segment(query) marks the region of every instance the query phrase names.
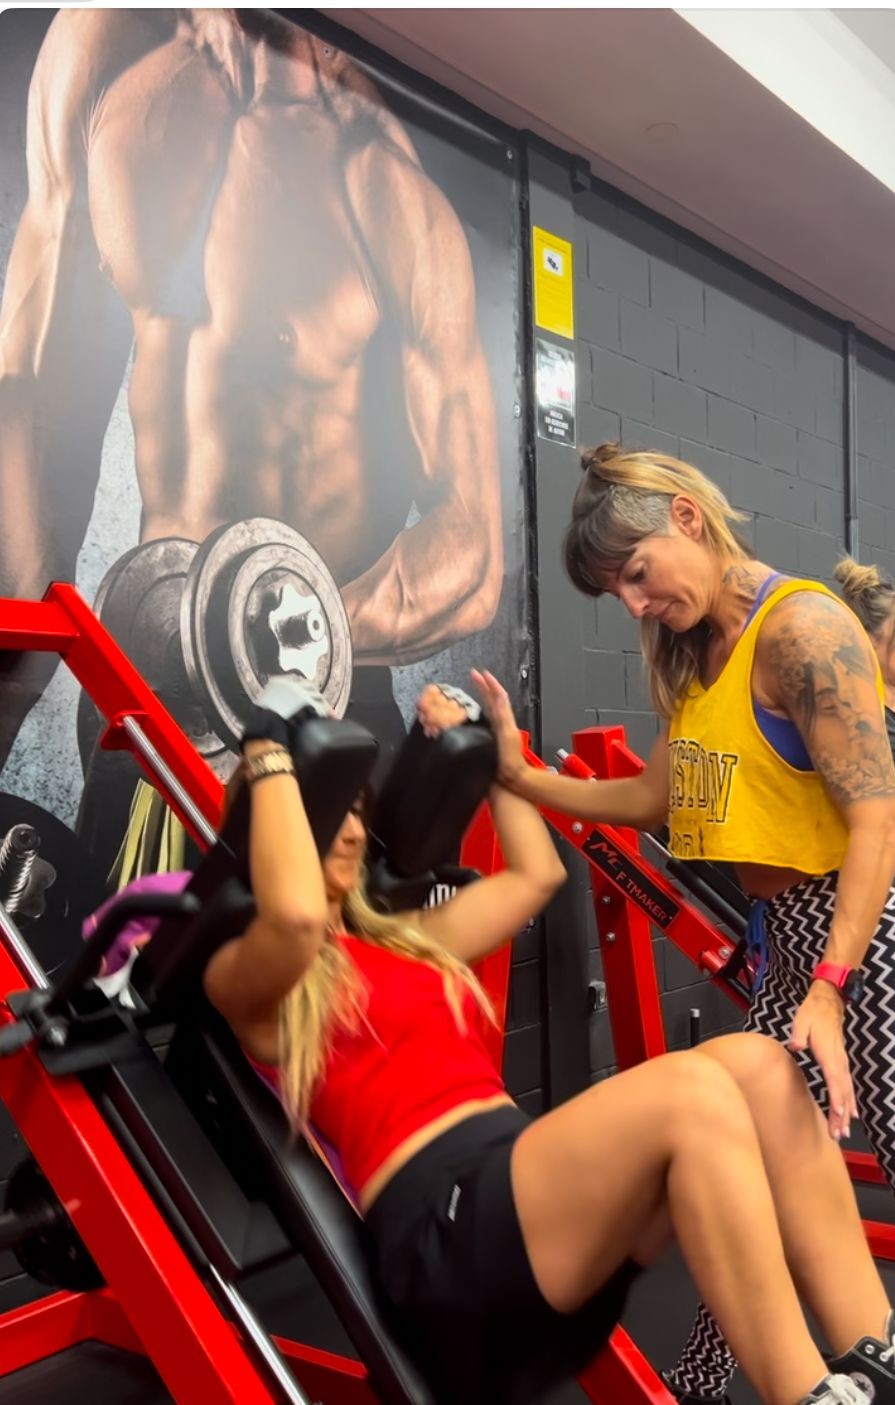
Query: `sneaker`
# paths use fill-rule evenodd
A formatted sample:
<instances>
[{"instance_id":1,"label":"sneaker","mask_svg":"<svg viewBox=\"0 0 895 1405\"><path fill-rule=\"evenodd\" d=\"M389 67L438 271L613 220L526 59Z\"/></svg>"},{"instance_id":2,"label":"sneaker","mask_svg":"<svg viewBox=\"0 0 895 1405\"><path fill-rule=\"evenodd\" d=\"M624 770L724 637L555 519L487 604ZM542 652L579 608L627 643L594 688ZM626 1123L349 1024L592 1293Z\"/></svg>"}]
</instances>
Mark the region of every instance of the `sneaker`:
<instances>
[{"instance_id":1,"label":"sneaker","mask_svg":"<svg viewBox=\"0 0 895 1405\"><path fill-rule=\"evenodd\" d=\"M699 1394L683 1390L674 1383L673 1371L661 1371L661 1378L666 1387L680 1405L732 1405L729 1395L705 1394Z\"/></svg>"},{"instance_id":2,"label":"sneaker","mask_svg":"<svg viewBox=\"0 0 895 1405\"><path fill-rule=\"evenodd\" d=\"M871 1337L862 1338L846 1353L829 1361L830 1371L847 1375L864 1391L871 1401L877 1401L877 1405L895 1405L895 1314L890 1313L886 1329L887 1343Z\"/></svg>"},{"instance_id":3,"label":"sneaker","mask_svg":"<svg viewBox=\"0 0 895 1405\"><path fill-rule=\"evenodd\" d=\"M808 1395L803 1398L799 1405L871 1405L873 1394L865 1392L849 1375L829 1375Z\"/></svg>"}]
</instances>

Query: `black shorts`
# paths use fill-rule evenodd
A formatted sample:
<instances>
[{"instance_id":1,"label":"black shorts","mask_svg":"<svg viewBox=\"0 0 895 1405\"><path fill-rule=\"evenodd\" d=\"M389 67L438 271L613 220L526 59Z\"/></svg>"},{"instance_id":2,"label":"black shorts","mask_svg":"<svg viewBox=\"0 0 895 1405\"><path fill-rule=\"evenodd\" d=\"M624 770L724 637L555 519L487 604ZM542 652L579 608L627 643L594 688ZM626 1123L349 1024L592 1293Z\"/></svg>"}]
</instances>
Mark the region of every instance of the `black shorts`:
<instances>
[{"instance_id":1,"label":"black shorts","mask_svg":"<svg viewBox=\"0 0 895 1405\"><path fill-rule=\"evenodd\" d=\"M581 1308L571 1315L558 1312L544 1299L531 1269L512 1195L509 1164L513 1144L530 1120L519 1108L507 1107L473 1116L445 1132L413 1157L384 1188L366 1216L375 1246L379 1278L398 1310L408 1343L444 1405L523 1405L580 1371L603 1345L622 1314L629 1286L640 1269L628 1262Z\"/></svg>"}]
</instances>

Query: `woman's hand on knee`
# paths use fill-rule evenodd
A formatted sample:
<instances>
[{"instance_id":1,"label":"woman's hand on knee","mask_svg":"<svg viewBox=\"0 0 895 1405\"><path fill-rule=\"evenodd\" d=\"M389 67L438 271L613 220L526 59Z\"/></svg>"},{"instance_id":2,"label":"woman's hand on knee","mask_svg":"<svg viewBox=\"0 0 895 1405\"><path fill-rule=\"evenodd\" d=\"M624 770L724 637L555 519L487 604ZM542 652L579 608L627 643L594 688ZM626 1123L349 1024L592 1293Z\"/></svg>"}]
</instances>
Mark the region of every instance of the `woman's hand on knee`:
<instances>
[{"instance_id":1,"label":"woman's hand on knee","mask_svg":"<svg viewBox=\"0 0 895 1405\"><path fill-rule=\"evenodd\" d=\"M858 1114L844 1038L844 1007L838 991L822 982L814 982L795 1015L788 1046L794 1052L810 1050L822 1071L829 1094L829 1127L831 1136L838 1141L850 1135L850 1120Z\"/></svg>"}]
</instances>

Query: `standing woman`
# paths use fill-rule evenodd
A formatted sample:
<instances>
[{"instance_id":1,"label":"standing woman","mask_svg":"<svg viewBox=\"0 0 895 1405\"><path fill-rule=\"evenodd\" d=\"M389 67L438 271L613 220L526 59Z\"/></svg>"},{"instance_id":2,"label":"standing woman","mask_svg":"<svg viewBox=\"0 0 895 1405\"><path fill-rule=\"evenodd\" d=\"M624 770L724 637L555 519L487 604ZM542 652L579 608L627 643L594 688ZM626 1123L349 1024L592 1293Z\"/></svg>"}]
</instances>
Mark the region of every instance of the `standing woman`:
<instances>
[{"instance_id":1,"label":"standing woman","mask_svg":"<svg viewBox=\"0 0 895 1405\"><path fill-rule=\"evenodd\" d=\"M885 693L885 721L890 744L895 753L895 581L875 565L863 566L847 556L837 564L834 574L842 589L843 598L857 616L870 638L879 662Z\"/></svg>"},{"instance_id":2,"label":"standing woman","mask_svg":"<svg viewBox=\"0 0 895 1405\"><path fill-rule=\"evenodd\" d=\"M794 1050L812 1086L827 1102L830 1135L840 1140L858 1112L891 1185L895 1186L895 934L895 771L883 719L881 679L869 641L851 611L820 583L788 578L755 558L735 529L743 517L698 469L673 457L606 444L583 454L584 477L576 494L563 551L572 582L588 596L614 595L641 624L642 651L661 732L644 771L634 778L593 783L527 768L512 726L500 727L501 782L526 799L589 821L649 830L668 823L674 856L732 862L753 902L750 937L756 969L755 993L745 1028L770 1035ZM687 1403L721 1400L736 1363L704 1305L686 1349L668 1384Z\"/></svg>"}]
</instances>

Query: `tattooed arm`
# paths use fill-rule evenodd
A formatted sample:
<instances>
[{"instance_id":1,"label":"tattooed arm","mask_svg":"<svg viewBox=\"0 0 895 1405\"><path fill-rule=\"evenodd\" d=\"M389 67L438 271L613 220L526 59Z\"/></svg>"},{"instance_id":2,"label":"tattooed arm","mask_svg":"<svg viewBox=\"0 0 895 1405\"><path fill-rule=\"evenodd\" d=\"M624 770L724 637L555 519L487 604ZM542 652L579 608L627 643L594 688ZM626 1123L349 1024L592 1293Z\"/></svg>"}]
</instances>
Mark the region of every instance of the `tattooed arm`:
<instances>
[{"instance_id":1,"label":"tattooed arm","mask_svg":"<svg viewBox=\"0 0 895 1405\"><path fill-rule=\"evenodd\" d=\"M759 677L775 708L786 712L797 726L823 785L849 827L849 842L838 885L836 909L825 958L841 964L860 965L876 927L895 872L895 771L876 683L877 664L868 641L854 616L835 599L808 592L786 598L768 617L760 636L756 658Z\"/></svg>"},{"instance_id":2,"label":"tattooed arm","mask_svg":"<svg viewBox=\"0 0 895 1405\"><path fill-rule=\"evenodd\" d=\"M797 726L816 770L848 828L848 842L837 885L835 908L823 959L859 968L873 937L895 873L895 771L876 683L877 665L868 640L854 615L836 600L809 591L788 597L767 616L757 644L755 684L767 693L771 707L788 715ZM830 1086L833 1133L848 1134L848 1116L855 1113L842 1038L829 1040L834 1026L841 1028L842 1006L838 993L825 982L814 982L793 1024L793 1047L812 1047ZM838 1106L844 1109L841 1121L835 1117Z\"/></svg>"}]
</instances>

